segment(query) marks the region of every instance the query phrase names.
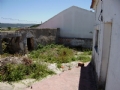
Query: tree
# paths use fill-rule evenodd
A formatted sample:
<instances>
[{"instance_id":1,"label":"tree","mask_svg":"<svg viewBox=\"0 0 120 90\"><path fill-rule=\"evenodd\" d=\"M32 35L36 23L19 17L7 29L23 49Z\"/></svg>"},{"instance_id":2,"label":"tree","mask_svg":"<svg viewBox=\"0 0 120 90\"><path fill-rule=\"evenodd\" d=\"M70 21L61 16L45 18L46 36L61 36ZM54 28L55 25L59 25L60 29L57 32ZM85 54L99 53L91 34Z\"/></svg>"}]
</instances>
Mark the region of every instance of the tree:
<instances>
[{"instance_id":1,"label":"tree","mask_svg":"<svg viewBox=\"0 0 120 90\"><path fill-rule=\"evenodd\" d=\"M8 30L11 30L11 27L8 27Z\"/></svg>"}]
</instances>

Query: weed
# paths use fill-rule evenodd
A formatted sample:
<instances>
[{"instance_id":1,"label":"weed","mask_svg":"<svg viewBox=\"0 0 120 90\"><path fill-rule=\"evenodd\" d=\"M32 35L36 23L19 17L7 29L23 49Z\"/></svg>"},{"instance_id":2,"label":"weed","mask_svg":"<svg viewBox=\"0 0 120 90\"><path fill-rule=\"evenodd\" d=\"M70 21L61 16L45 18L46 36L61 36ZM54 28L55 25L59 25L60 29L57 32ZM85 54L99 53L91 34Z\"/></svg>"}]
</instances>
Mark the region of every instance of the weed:
<instances>
[{"instance_id":1,"label":"weed","mask_svg":"<svg viewBox=\"0 0 120 90\"><path fill-rule=\"evenodd\" d=\"M62 63L69 63L69 62L78 60L78 58L75 58L75 53L76 51L67 47L62 46L64 45L58 45L52 44L50 45L43 46L39 45L38 47L39 47L36 51L32 51L30 54L30 58L34 59L34 60L38 59L36 60L52 63L57 63L57 67L59 68ZM85 51L80 55L87 55L84 57L82 56L79 56L79 60L80 58L80 57L83 59L81 60L85 62L88 61L91 59L87 56L91 54L91 51L89 50L86 51ZM83 60L85 59L85 61Z\"/></svg>"},{"instance_id":2,"label":"weed","mask_svg":"<svg viewBox=\"0 0 120 90\"><path fill-rule=\"evenodd\" d=\"M23 61L25 65L29 65L32 64L32 60L31 60L27 58L23 58Z\"/></svg>"},{"instance_id":3,"label":"weed","mask_svg":"<svg viewBox=\"0 0 120 90\"><path fill-rule=\"evenodd\" d=\"M62 64L60 63L58 63L57 66L57 68L61 68Z\"/></svg>"},{"instance_id":4,"label":"weed","mask_svg":"<svg viewBox=\"0 0 120 90\"><path fill-rule=\"evenodd\" d=\"M83 51L82 55L91 55L92 53L92 51L88 51L90 50L86 51Z\"/></svg>"},{"instance_id":5,"label":"weed","mask_svg":"<svg viewBox=\"0 0 120 90\"><path fill-rule=\"evenodd\" d=\"M12 55L8 53L3 53L5 54L1 54L1 58L6 58L4 57L12 56Z\"/></svg>"},{"instance_id":6,"label":"weed","mask_svg":"<svg viewBox=\"0 0 120 90\"><path fill-rule=\"evenodd\" d=\"M80 55L79 57L78 55L78 60L80 60L82 62L87 62L91 60L91 58L89 56L85 55Z\"/></svg>"},{"instance_id":7,"label":"weed","mask_svg":"<svg viewBox=\"0 0 120 90\"><path fill-rule=\"evenodd\" d=\"M65 48L65 47L61 45L57 45L51 44L52 45L48 45L41 48L37 50L30 53L30 58L42 60L46 62L55 63L66 63L71 61L73 59L71 59L74 55L73 50L69 49L70 48Z\"/></svg>"},{"instance_id":8,"label":"weed","mask_svg":"<svg viewBox=\"0 0 120 90\"><path fill-rule=\"evenodd\" d=\"M47 75L51 75L55 73L54 72L48 69L46 65L35 63L33 63L29 65L20 64L18 65L9 64L5 66L4 65L1 69L0 67L0 81L16 81L28 78L33 78L37 79L41 78L39 79L46 77Z\"/></svg>"},{"instance_id":9,"label":"weed","mask_svg":"<svg viewBox=\"0 0 120 90\"><path fill-rule=\"evenodd\" d=\"M37 47L37 49L42 49L43 47L43 45L39 44Z\"/></svg>"}]
</instances>

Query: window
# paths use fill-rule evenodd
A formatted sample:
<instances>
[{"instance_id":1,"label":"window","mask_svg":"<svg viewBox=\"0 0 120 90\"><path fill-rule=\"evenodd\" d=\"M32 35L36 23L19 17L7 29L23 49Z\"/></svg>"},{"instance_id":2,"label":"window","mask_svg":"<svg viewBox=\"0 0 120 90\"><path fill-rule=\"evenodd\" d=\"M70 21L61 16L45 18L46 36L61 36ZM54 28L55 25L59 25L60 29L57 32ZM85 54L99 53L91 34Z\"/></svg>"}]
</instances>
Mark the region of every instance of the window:
<instances>
[{"instance_id":1,"label":"window","mask_svg":"<svg viewBox=\"0 0 120 90\"><path fill-rule=\"evenodd\" d=\"M94 47L96 51L97 53L98 51L98 44L99 34L99 30L96 30L95 42L95 46Z\"/></svg>"}]
</instances>

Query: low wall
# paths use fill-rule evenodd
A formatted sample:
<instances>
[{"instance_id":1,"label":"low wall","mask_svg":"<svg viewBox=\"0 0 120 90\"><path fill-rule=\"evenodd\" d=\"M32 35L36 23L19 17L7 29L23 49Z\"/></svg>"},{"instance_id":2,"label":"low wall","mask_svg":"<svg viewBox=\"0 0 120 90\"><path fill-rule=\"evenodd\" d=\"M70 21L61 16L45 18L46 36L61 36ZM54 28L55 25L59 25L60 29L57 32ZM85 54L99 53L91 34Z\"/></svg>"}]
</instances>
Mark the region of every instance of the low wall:
<instances>
[{"instance_id":1,"label":"low wall","mask_svg":"<svg viewBox=\"0 0 120 90\"><path fill-rule=\"evenodd\" d=\"M85 48L92 49L92 39L80 38L71 38L59 37L59 39L58 39L60 44L63 44L67 46L76 47L80 47Z\"/></svg>"}]
</instances>

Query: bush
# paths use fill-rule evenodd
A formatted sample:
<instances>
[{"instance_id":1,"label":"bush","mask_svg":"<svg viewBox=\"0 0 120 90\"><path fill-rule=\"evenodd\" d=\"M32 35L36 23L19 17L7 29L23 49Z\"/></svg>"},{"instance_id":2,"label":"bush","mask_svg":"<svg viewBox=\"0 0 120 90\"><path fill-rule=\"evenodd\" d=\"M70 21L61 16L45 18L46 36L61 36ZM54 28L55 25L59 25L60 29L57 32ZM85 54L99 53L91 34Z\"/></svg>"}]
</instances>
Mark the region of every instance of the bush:
<instances>
[{"instance_id":1,"label":"bush","mask_svg":"<svg viewBox=\"0 0 120 90\"><path fill-rule=\"evenodd\" d=\"M71 59L74 55L74 54L73 50L65 47L61 45L57 45L51 44L52 45L47 45L41 48L37 49L37 50L30 53L30 58L42 60L46 62L55 63L66 63L70 61L71 60L73 59Z\"/></svg>"},{"instance_id":2,"label":"bush","mask_svg":"<svg viewBox=\"0 0 120 90\"><path fill-rule=\"evenodd\" d=\"M84 55L92 55L92 51L88 50L89 51L85 51L81 54Z\"/></svg>"},{"instance_id":3,"label":"bush","mask_svg":"<svg viewBox=\"0 0 120 90\"><path fill-rule=\"evenodd\" d=\"M28 65L22 65L24 64L17 65L9 64L5 66L4 65L1 69L0 67L0 81L16 81L24 79L29 78L39 79L40 77L40 79L46 77L47 75L51 75L55 73L54 72L48 69L46 65L35 63Z\"/></svg>"},{"instance_id":4,"label":"bush","mask_svg":"<svg viewBox=\"0 0 120 90\"><path fill-rule=\"evenodd\" d=\"M37 47L37 49L42 49L43 47L43 45L39 44Z\"/></svg>"},{"instance_id":5,"label":"bush","mask_svg":"<svg viewBox=\"0 0 120 90\"><path fill-rule=\"evenodd\" d=\"M60 63L58 63L57 66L57 68L61 68L62 64Z\"/></svg>"},{"instance_id":6,"label":"bush","mask_svg":"<svg viewBox=\"0 0 120 90\"><path fill-rule=\"evenodd\" d=\"M11 30L11 27L8 27L8 30Z\"/></svg>"},{"instance_id":7,"label":"bush","mask_svg":"<svg viewBox=\"0 0 120 90\"><path fill-rule=\"evenodd\" d=\"M40 49L39 47L37 50L30 53L30 58L32 58L32 59L41 61L46 62L53 63L57 63L57 67L61 67L59 66L63 63L68 63L72 61L75 61L81 58L81 61L86 62L86 61L90 61L90 59L88 55L91 54L91 51L85 51L78 57L80 58L76 58L75 55L75 50L71 49L67 47L65 47L62 45L56 45L53 44L44 46L39 45ZM86 57L83 57L84 56Z\"/></svg>"}]
</instances>

